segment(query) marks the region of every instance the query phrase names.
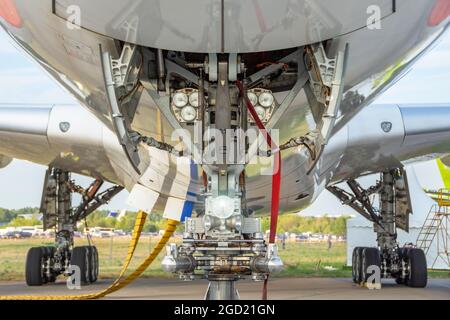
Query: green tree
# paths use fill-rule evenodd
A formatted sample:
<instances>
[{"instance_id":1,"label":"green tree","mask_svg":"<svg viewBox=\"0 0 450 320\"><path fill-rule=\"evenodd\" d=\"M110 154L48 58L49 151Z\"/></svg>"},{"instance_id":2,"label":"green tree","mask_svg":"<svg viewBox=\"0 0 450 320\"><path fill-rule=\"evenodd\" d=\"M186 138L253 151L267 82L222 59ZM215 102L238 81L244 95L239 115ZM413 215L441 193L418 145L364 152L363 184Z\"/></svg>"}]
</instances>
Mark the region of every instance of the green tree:
<instances>
[{"instance_id":1,"label":"green tree","mask_svg":"<svg viewBox=\"0 0 450 320\"><path fill-rule=\"evenodd\" d=\"M0 223L8 223L12 221L13 219L17 217L17 213L14 212L6 209L1 208L0 211Z\"/></svg>"},{"instance_id":2,"label":"green tree","mask_svg":"<svg viewBox=\"0 0 450 320\"><path fill-rule=\"evenodd\" d=\"M22 217L18 217L14 219L9 223L9 226L16 227L31 226L40 225L43 223L37 219L33 218L34 219L26 219Z\"/></svg>"},{"instance_id":3,"label":"green tree","mask_svg":"<svg viewBox=\"0 0 450 320\"><path fill-rule=\"evenodd\" d=\"M303 233L307 232L328 234L332 234L342 236L346 234L346 222L349 217L339 217L335 218L327 216L319 217L303 217L296 214L286 214L279 217L277 232L280 233L288 232L293 233ZM267 231L270 226L270 217L263 217L261 223L263 232Z\"/></svg>"}]
</instances>

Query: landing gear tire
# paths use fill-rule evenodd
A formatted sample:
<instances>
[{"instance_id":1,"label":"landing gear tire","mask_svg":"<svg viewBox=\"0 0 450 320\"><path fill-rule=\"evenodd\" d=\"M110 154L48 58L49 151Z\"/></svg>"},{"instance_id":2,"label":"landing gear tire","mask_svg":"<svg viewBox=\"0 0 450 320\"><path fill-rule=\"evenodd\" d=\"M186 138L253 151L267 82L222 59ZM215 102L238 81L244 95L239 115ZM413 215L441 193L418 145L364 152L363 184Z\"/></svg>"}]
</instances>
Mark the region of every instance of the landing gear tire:
<instances>
[{"instance_id":1,"label":"landing gear tire","mask_svg":"<svg viewBox=\"0 0 450 320\"><path fill-rule=\"evenodd\" d=\"M73 248L71 257L71 261L70 261L72 266L77 266L80 270L80 280L81 284L85 284L85 285L90 283L90 256L89 252L88 247L83 246L81 247L77 247Z\"/></svg>"},{"instance_id":2,"label":"landing gear tire","mask_svg":"<svg viewBox=\"0 0 450 320\"><path fill-rule=\"evenodd\" d=\"M99 268L98 249L94 246L88 246L87 249L89 253L89 271L90 269L89 275L89 279L90 283L94 283L98 280Z\"/></svg>"},{"instance_id":3,"label":"landing gear tire","mask_svg":"<svg viewBox=\"0 0 450 320\"><path fill-rule=\"evenodd\" d=\"M402 285L406 283L405 282L404 279L403 279L399 277L397 277L396 279L395 277L395 281L398 285Z\"/></svg>"},{"instance_id":4,"label":"landing gear tire","mask_svg":"<svg viewBox=\"0 0 450 320\"><path fill-rule=\"evenodd\" d=\"M379 251L377 248L365 248L362 250L361 257L361 268L362 282L367 283L367 282L369 278L372 274L368 272L368 268L371 266L377 266L379 269L381 266L381 259Z\"/></svg>"},{"instance_id":5,"label":"landing gear tire","mask_svg":"<svg viewBox=\"0 0 450 320\"><path fill-rule=\"evenodd\" d=\"M26 272L25 270L26 278L26 282L28 286L41 286L45 283L44 270L44 263L45 257L43 248L39 247L35 247L28 250L26 261Z\"/></svg>"},{"instance_id":6,"label":"landing gear tire","mask_svg":"<svg viewBox=\"0 0 450 320\"><path fill-rule=\"evenodd\" d=\"M407 256L407 260L409 265L409 272L406 283L407 286L415 288L422 288L426 287L427 283L427 267L426 258L423 250L416 248L412 248L408 250Z\"/></svg>"},{"instance_id":7,"label":"landing gear tire","mask_svg":"<svg viewBox=\"0 0 450 320\"><path fill-rule=\"evenodd\" d=\"M361 283L362 278L361 275L361 253L364 248L362 247L355 247L353 251L352 258L352 274L353 282L357 284Z\"/></svg>"},{"instance_id":8,"label":"landing gear tire","mask_svg":"<svg viewBox=\"0 0 450 320\"><path fill-rule=\"evenodd\" d=\"M400 285L405 284L405 279L401 278L402 277L399 277L395 278L395 283Z\"/></svg>"}]
</instances>

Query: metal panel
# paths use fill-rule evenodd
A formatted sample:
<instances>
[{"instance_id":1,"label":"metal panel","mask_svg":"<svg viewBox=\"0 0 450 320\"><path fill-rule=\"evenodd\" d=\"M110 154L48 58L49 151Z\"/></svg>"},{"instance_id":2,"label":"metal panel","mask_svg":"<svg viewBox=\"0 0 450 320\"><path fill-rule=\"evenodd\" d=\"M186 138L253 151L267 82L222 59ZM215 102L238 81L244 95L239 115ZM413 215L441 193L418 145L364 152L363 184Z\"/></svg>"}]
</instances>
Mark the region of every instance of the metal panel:
<instances>
[{"instance_id":1,"label":"metal panel","mask_svg":"<svg viewBox=\"0 0 450 320\"><path fill-rule=\"evenodd\" d=\"M327 0L249 0L245 1L239 0L225 0L224 22L225 52L247 52L266 51L300 46L330 39L356 30L365 27L372 16L375 5L380 11L380 19L392 13L394 9L392 0L341 0L337 1Z\"/></svg>"},{"instance_id":2,"label":"metal panel","mask_svg":"<svg viewBox=\"0 0 450 320\"><path fill-rule=\"evenodd\" d=\"M42 136L46 136L49 116L52 106L31 107L27 106L22 107L18 105L6 105L0 108L0 132L7 132L19 134L28 134Z\"/></svg>"},{"instance_id":3,"label":"metal panel","mask_svg":"<svg viewBox=\"0 0 450 320\"><path fill-rule=\"evenodd\" d=\"M82 27L113 38L150 47L192 52L219 52L221 45L221 0L192 0L188 1L168 0L55 0L55 13L62 18L70 17L71 12L69 7L73 5L79 6L81 10L81 23Z\"/></svg>"},{"instance_id":4,"label":"metal panel","mask_svg":"<svg viewBox=\"0 0 450 320\"><path fill-rule=\"evenodd\" d=\"M411 137L416 135L431 134L438 134L443 132L447 133L450 132L450 105L446 104L438 105L439 104L428 105L401 105L400 108L405 125L405 132L407 137Z\"/></svg>"},{"instance_id":5,"label":"metal panel","mask_svg":"<svg viewBox=\"0 0 450 320\"><path fill-rule=\"evenodd\" d=\"M81 25L85 28L113 38L150 47L191 52L250 52L274 50L314 43L339 36L364 27L377 12L372 10L376 5L381 19L392 13L394 9L393 0L341 0L337 1L323 0L192 0L188 1L168 0L55 0L55 13L64 19L71 16L70 6L77 5L81 10Z\"/></svg>"}]
</instances>

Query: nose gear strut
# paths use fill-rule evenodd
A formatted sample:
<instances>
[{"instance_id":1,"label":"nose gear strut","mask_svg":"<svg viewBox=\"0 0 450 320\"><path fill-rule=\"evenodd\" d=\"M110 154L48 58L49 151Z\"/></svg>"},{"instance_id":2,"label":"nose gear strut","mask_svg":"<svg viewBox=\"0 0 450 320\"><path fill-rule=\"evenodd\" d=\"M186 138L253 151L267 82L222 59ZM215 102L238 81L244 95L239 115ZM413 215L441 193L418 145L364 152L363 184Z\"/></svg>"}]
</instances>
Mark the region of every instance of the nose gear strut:
<instances>
[{"instance_id":1,"label":"nose gear strut","mask_svg":"<svg viewBox=\"0 0 450 320\"><path fill-rule=\"evenodd\" d=\"M205 296L206 300L227 300L240 299L235 286L236 281L250 275L253 281L265 281L263 299L267 299L267 284L269 273L282 271L283 263L279 257L275 241L278 216L281 179L281 158L280 151L261 121L247 95L243 85L240 81L236 82L238 93L235 86L228 85L227 63L222 61L218 66L218 81L215 89L216 101L227 101L219 106L223 114L236 112L236 106L242 106L240 114L245 114L245 108L249 112L268 145L270 152L274 157L274 171L272 179L272 194L269 244L265 243L261 228L260 219L251 217L242 204L242 195L244 191L240 182L243 175L243 165L230 161L223 165L215 163L204 163L203 167L205 174L205 208L204 213L186 220L182 245L171 244L167 246L167 254L162 263L163 269L168 272L177 273L182 280L191 281L197 278L206 278L209 282L208 290ZM216 117L215 128L225 131L232 127L227 121L225 116L219 118L217 109L215 111ZM209 114L201 116L204 119L210 119ZM231 147L227 145L224 154Z\"/></svg>"}]
</instances>

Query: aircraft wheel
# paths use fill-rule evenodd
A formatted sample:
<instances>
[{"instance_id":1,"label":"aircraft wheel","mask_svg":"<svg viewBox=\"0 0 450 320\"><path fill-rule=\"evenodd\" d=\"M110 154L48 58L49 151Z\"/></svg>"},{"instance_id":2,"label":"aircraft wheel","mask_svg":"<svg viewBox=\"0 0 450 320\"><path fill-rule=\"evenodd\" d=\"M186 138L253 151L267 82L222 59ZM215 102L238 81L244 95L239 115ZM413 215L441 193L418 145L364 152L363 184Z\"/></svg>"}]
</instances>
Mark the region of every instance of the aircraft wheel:
<instances>
[{"instance_id":1,"label":"aircraft wheel","mask_svg":"<svg viewBox=\"0 0 450 320\"><path fill-rule=\"evenodd\" d=\"M426 287L427 283L427 264L425 255L422 249L414 248L410 248L407 253L407 259L409 266L409 273L406 280L406 285L410 287L418 288L422 288Z\"/></svg>"},{"instance_id":2,"label":"aircraft wheel","mask_svg":"<svg viewBox=\"0 0 450 320\"><path fill-rule=\"evenodd\" d=\"M73 248L71 256L71 265L74 265L79 267L80 271L80 280L81 284L89 284L90 282L90 258L88 247L84 246L80 246L82 247L77 247Z\"/></svg>"},{"instance_id":3,"label":"aircraft wheel","mask_svg":"<svg viewBox=\"0 0 450 320\"><path fill-rule=\"evenodd\" d=\"M87 248L89 252L89 267L90 271L89 275L89 279L91 283L95 283L98 279L99 269L99 264L98 251L96 247L94 246L88 246Z\"/></svg>"},{"instance_id":4,"label":"aircraft wheel","mask_svg":"<svg viewBox=\"0 0 450 320\"><path fill-rule=\"evenodd\" d=\"M25 274L26 282L28 286L40 286L45 283L44 270L44 252L43 248L39 247L33 247L35 248L30 248L27 254L26 261L26 267Z\"/></svg>"},{"instance_id":5,"label":"aircraft wheel","mask_svg":"<svg viewBox=\"0 0 450 320\"><path fill-rule=\"evenodd\" d=\"M379 251L377 248L365 248L362 250L361 259L361 270L362 280L365 284L366 283L368 279L372 274L368 272L368 268L371 266L376 266L380 268L381 268L381 259Z\"/></svg>"},{"instance_id":6,"label":"aircraft wheel","mask_svg":"<svg viewBox=\"0 0 450 320\"><path fill-rule=\"evenodd\" d=\"M353 251L352 258L352 274L353 282L359 284L361 281L361 262L360 264L361 258L361 253L363 248L361 247L355 247Z\"/></svg>"}]
</instances>

